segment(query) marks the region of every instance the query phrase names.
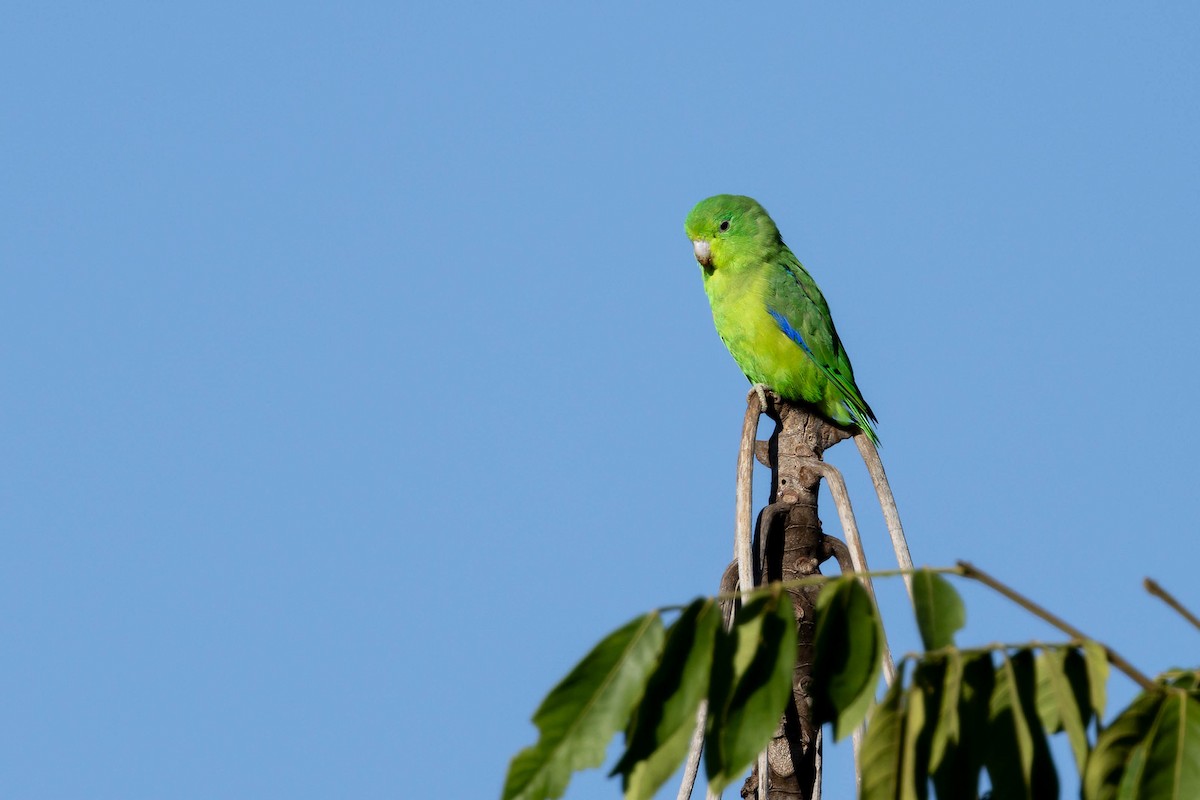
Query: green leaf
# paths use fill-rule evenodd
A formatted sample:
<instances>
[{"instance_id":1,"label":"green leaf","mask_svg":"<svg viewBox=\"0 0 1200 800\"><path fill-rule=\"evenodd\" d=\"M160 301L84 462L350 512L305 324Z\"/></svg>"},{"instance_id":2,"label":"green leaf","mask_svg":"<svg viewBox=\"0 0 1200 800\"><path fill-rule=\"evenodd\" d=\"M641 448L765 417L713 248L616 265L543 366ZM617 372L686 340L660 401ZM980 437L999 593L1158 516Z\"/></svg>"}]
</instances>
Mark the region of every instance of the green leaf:
<instances>
[{"instance_id":1,"label":"green leaf","mask_svg":"<svg viewBox=\"0 0 1200 800\"><path fill-rule=\"evenodd\" d=\"M1144 741L1166 698L1164 693L1156 691L1142 693L1101 732L1086 764L1083 782L1083 797L1087 800L1116 800L1116 798L1133 796L1121 790L1122 778L1127 777L1132 784L1133 771L1129 770L1136 751L1140 747L1144 750ZM1135 765L1136 771L1140 773L1140 763L1144 763L1144 752Z\"/></svg>"},{"instance_id":2,"label":"green leaf","mask_svg":"<svg viewBox=\"0 0 1200 800\"><path fill-rule=\"evenodd\" d=\"M1068 648L1065 654L1064 672L1070 685L1076 706L1080 713L1082 724L1085 730L1093 718L1092 695L1086 657L1081 648Z\"/></svg>"},{"instance_id":3,"label":"green leaf","mask_svg":"<svg viewBox=\"0 0 1200 800\"><path fill-rule=\"evenodd\" d=\"M947 751L932 775L937 797L958 800L972 800L978 796L979 780L989 742L990 706L995 680L995 672L990 651L963 654L962 675L958 706L958 723L959 735L957 743L947 742Z\"/></svg>"},{"instance_id":4,"label":"green leaf","mask_svg":"<svg viewBox=\"0 0 1200 800\"><path fill-rule=\"evenodd\" d=\"M715 600L700 599L692 603L669 629L661 660L649 679L627 738L627 749L611 774L622 774L626 800L647 800L672 775L686 755L695 725L698 706L707 693L715 638L721 616Z\"/></svg>"},{"instance_id":5,"label":"green leaf","mask_svg":"<svg viewBox=\"0 0 1200 800\"><path fill-rule=\"evenodd\" d=\"M900 754L900 800L924 800L929 794L929 746L922 746L930 737L925 732L925 692L915 675L905 700L904 737L904 749Z\"/></svg>"},{"instance_id":6,"label":"green leaf","mask_svg":"<svg viewBox=\"0 0 1200 800\"><path fill-rule=\"evenodd\" d=\"M1091 709L1085 658L1079 650L1073 648L1062 651L1062 666L1061 675L1064 683L1056 683L1056 697L1059 704L1059 712L1062 729L1067 735L1076 763L1078 773L1082 777L1090 747L1087 736L1087 726L1091 717Z\"/></svg>"},{"instance_id":7,"label":"green leaf","mask_svg":"<svg viewBox=\"0 0 1200 800\"><path fill-rule=\"evenodd\" d=\"M816 628L814 638L813 690L814 720L818 726L833 721L835 740L841 740L864 719L874 698L882 665L884 635L875 604L857 577L848 576L827 584L819 594L816 605Z\"/></svg>"},{"instance_id":8,"label":"green leaf","mask_svg":"<svg viewBox=\"0 0 1200 800\"><path fill-rule=\"evenodd\" d=\"M1181 691L1171 691L1162 705L1154 735L1147 741L1146 764L1137 797L1152 800L1167 799L1180 800L1200 798L1200 702Z\"/></svg>"},{"instance_id":9,"label":"green leaf","mask_svg":"<svg viewBox=\"0 0 1200 800\"><path fill-rule=\"evenodd\" d=\"M1057 733L1061 728L1061 718L1056 696L1055 682L1051 672L1056 669L1061 671L1063 667L1061 658L1057 658L1057 651L1053 648L1049 648L1039 653L1035 662L1036 683L1037 687L1036 700L1036 711L1047 733Z\"/></svg>"},{"instance_id":10,"label":"green leaf","mask_svg":"<svg viewBox=\"0 0 1200 800\"><path fill-rule=\"evenodd\" d=\"M1106 704L1106 687L1109 671L1109 665L1105 648L1097 642L1089 640L1084 642L1082 647L1086 662L1090 700L1090 704L1096 719L1098 728L1103 717Z\"/></svg>"},{"instance_id":11,"label":"green leaf","mask_svg":"<svg viewBox=\"0 0 1200 800\"><path fill-rule=\"evenodd\" d=\"M991 716L985 761L997 798L1058 798L1058 782L1042 725L1036 709L1037 690L1033 653L1028 650L1020 650L1011 657L1002 652L991 701Z\"/></svg>"},{"instance_id":12,"label":"green leaf","mask_svg":"<svg viewBox=\"0 0 1200 800\"><path fill-rule=\"evenodd\" d=\"M1200 697L1200 669L1190 670L1175 669L1159 676L1158 680L1174 687L1183 689L1195 696Z\"/></svg>"},{"instance_id":13,"label":"green leaf","mask_svg":"<svg viewBox=\"0 0 1200 800\"><path fill-rule=\"evenodd\" d=\"M926 651L954 646L954 634L964 626L966 621L965 608L960 596L950 583L939 574L927 569L919 569L912 575L912 590L918 626Z\"/></svg>"},{"instance_id":14,"label":"green leaf","mask_svg":"<svg viewBox=\"0 0 1200 800\"><path fill-rule=\"evenodd\" d=\"M1015 675L1010 661L1006 653L1001 653L1001 663L996 672L994 689L991 700L991 724L989 732L990 746L986 755L986 765L995 791L1002 797L1009 798L1028 797L1027 788L1031 782L1033 753L1032 740L1015 686Z\"/></svg>"},{"instance_id":15,"label":"green leaf","mask_svg":"<svg viewBox=\"0 0 1200 800\"><path fill-rule=\"evenodd\" d=\"M1145 766L1147 750L1147 743L1143 740L1132 748L1125 773L1121 775L1120 786L1116 797L1128 800L1137 796L1137 786L1141 779Z\"/></svg>"},{"instance_id":16,"label":"green leaf","mask_svg":"<svg viewBox=\"0 0 1200 800\"><path fill-rule=\"evenodd\" d=\"M1056 769L1050 753L1047 735L1036 712L1036 694L1037 690L1034 652L1024 649L1013 654L1010 661L1014 676L1021 708L1028 724L1034 750L1031 793L1033 798L1059 798L1059 787Z\"/></svg>"},{"instance_id":17,"label":"green leaf","mask_svg":"<svg viewBox=\"0 0 1200 800\"><path fill-rule=\"evenodd\" d=\"M1086 694L1077 693L1077 687L1068 676L1067 666L1069 654L1075 656L1076 673L1086 669L1081 655L1073 649L1056 647L1043 650L1038 656L1035 663L1037 690L1037 712L1046 731L1050 733L1066 731L1080 774L1083 772L1088 752L1088 743L1085 728L1086 712L1080 711L1080 701L1087 702ZM1082 680L1087 680L1084 672ZM1086 691L1082 685L1081 690Z\"/></svg>"},{"instance_id":18,"label":"green leaf","mask_svg":"<svg viewBox=\"0 0 1200 800\"><path fill-rule=\"evenodd\" d=\"M1112 724L1101 736L1089 762L1084 782L1084 797L1090 800L1191 800L1200 796L1200 701L1178 688L1163 691L1142 693Z\"/></svg>"},{"instance_id":19,"label":"green leaf","mask_svg":"<svg viewBox=\"0 0 1200 800\"><path fill-rule=\"evenodd\" d=\"M938 716L931 743L929 766L930 772L937 772L948 749L958 745L960 735L959 710L963 672L963 659L960 651L952 650L946 658Z\"/></svg>"},{"instance_id":20,"label":"green leaf","mask_svg":"<svg viewBox=\"0 0 1200 800\"><path fill-rule=\"evenodd\" d=\"M883 700L872 712L860 753L861 784L859 800L895 800L899 797L900 783L904 757L905 718L903 682L906 663L902 661L897 667L895 677Z\"/></svg>"},{"instance_id":21,"label":"green leaf","mask_svg":"<svg viewBox=\"0 0 1200 800\"><path fill-rule=\"evenodd\" d=\"M607 747L614 733L624 724L642 693L651 670L663 644L663 626L658 612L652 612L634 620L606 637L551 691L534 714L533 720L540 732L539 741L517 754L511 761L501 800L542 800L562 797L573 771L598 766L603 763Z\"/></svg>"},{"instance_id":22,"label":"green leaf","mask_svg":"<svg viewBox=\"0 0 1200 800\"><path fill-rule=\"evenodd\" d=\"M710 788L718 792L739 776L765 747L778 727L792 692L793 673L796 657L796 622L791 601L785 591L750 600L737 611L732 631L718 633L709 692L709 721L705 741L705 762Z\"/></svg>"}]
</instances>

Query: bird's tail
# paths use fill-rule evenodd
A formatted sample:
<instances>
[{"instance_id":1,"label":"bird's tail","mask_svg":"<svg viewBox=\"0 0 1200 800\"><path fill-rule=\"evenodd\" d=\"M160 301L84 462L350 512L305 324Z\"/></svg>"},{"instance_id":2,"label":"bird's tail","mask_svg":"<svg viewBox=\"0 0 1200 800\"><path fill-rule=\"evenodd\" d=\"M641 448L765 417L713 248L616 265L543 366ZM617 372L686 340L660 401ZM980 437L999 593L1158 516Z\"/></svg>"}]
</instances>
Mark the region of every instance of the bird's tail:
<instances>
[{"instance_id":1,"label":"bird's tail","mask_svg":"<svg viewBox=\"0 0 1200 800\"><path fill-rule=\"evenodd\" d=\"M880 440L873 426L877 421L870 407L863 400L843 399L843 404L847 411L854 426L858 427L867 438L876 446L880 445Z\"/></svg>"}]
</instances>

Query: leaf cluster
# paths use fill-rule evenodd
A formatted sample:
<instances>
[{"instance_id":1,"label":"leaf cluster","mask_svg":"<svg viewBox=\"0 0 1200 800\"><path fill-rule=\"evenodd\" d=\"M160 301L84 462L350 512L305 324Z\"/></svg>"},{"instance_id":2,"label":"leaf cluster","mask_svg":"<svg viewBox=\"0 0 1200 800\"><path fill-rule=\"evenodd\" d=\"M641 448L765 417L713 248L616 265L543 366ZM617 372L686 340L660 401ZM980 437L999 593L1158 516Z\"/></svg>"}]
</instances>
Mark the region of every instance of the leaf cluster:
<instances>
[{"instance_id":1,"label":"leaf cluster","mask_svg":"<svg viewBox=\"0 0 1200 800\"><path fill-rule=\"evenodd\" d=\"M794 610L788 594L776 584L746 598L727 628L722 625L718 600L701 598L688 605L667 629L658 610L637 618L606 637L548 695L532 718L541 733L537 743L521 751L512 761L502 794L503 800L538 800L561 797L573 771L601 765L610 739L624 727L626 747L612 774L621 776L626 799L647 800L677 770L687 754L702 704L707 710L704 731L704 762L709 785L718 792L746 771L774 735L791 697L797 650ZM884 647L882 628L872 600L857 579L839 579L823 589L818 598L816 624L817 658L814 686L829 687L814 698L819 721L833 723L837 736L843 736L865 719L876 690Z\"/></svg>"},{"instance_id":2,"label":"leaf cluster","mask_svg":"<svg viewBox=\"0 0 1200 800\"><path fill-rule=\"evenodd\" d=\"M1047 738L1060 732L1069 742L1086 800L1192 800L1200 797L1200 671L1169 672L1102 728L1110 654L1097 642L1079 639L1059 644L1032 643L959 649L954 637L966 622L964 605L952 585L933 570L918 570L913 576L915 616L925 651L902 659L881 702L874 702L886 651L883 630L874 601L856 576L826 580L817 598L811 692L815 725L829 724L838 740L868 721L859 759L862 800L978 799L981 776L986 770L993 800L1058 798L1058 778ZM745 772L774 735L793 693L797 630L789 596L780 583L748 592L727 626L716 598L696 599L667 627L659 610L639 617L606 637L550 692L533 717L540 739L513 758L503 790L502 800L539 800L562 797L573 771L601 765L614 734L624 729L625 749L611 774L620 775L626 800L649 800L686 757L702 709L707 709L703 731L705 767L710 787L719 791Z\"/></svg>"},{"instance_id":3,"label":"leaf cluster","mask_svg":"<svg viewBox=\"0 0 1200 800\"><path fill-rule=\"evenodd\" d=\"M702 702L709 710L705 732L707 774L712 785L725 786L746 769L773 734L791 692L797 640L792 605L787 594L778 589L752 598L738 609L727 631L721 624L721 610L716 599L699 599L687 606L665 633L660 611L650 612L606 637L548 696L533 718L542 733L538 742L514 757L503 792L504 800L537 800L562 796L572 770L600 765L611 737L624 726L627 746L612 774L621 774L626 798L650 798L677 769L687 753Z\"/></svg>"},{"instance_id":4,"label":"leaf cluster","mask_svg":"<svg viewBox=\"0 0 1200 800\"><path fill-rule=\"evenodd\" d=\"M913 576L914 604L925 653L902 659L895 678L870 720L861 754L861 797L867 800L886 798L922 799L928 797L931 784L939 798L978 798L981 772L986 769L996 798L1057 798L1058 782L1046 736L1065 730L1081 770L1088 753L1086 726L1102 714L1107 666L1102 649L1093 644L1042 646L997 646L965 651L955 647L954 635L966 621L961 598L948 581L931 571L920 570Z\"/></svg>"},{"instance_id":5,"label":"leaf cluster","mask_svg":"<svg viewBox=\"0 0 1200 800\"><path fill-rule=\"evenodd\" d=\"M1200 670L1187 671L1175 670L1160 676L1159 681L1162 691L1144 691L1101 733L1089 758L1084 774L1083 795L1086 800L1146 800L1200 798Z\"/></svg>"}]
</instances>

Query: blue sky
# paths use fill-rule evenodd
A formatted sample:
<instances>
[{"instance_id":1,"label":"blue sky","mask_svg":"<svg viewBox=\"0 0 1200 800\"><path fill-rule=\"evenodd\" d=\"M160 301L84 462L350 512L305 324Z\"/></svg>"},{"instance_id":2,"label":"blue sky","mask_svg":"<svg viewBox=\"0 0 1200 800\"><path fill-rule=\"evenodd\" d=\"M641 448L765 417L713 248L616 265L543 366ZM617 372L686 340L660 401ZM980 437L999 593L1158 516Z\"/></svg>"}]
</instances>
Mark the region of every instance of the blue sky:
<instances>
[{"instance_id":1,"label":"blue sky","mask_svg":"<svg viewBox=\"0 0 1200 800\"><path fill-rule=\"evenodd\" d=\"M969 558L1122 651L1148 673L1196 661L1196 635L1139 589L1148 573L1197 609L1196 331L1200 203L1200 10L1184 4L887 5L833 11L819 4L578 7L574 4L211 4L201 7L15 3L0 33L0 264L0 356L6 378L0 404L1 637L0 787L17 798L384 797L497 797L508 758L536 736L527 719L544 693L601 635L640 611L712 591L731 551L734 459L746 384L715 335L682 220L695 201L722 191L757 196L825 292L867 398L879 415L883 452L918 564ZM968 642L1055 638L1050 630L970 589ZM889 563L884 529L856 452L846 445L828 454L846 472L874 565ZM882 594L897 649L917 644L898 585ZM618 785L593 772L573 782L569 799L618 797ZM845 748L836 749L828 781L848 786ZM1123 702L1133 689L1118 677L1111 690Z\"/></svg>"}]
</instances>

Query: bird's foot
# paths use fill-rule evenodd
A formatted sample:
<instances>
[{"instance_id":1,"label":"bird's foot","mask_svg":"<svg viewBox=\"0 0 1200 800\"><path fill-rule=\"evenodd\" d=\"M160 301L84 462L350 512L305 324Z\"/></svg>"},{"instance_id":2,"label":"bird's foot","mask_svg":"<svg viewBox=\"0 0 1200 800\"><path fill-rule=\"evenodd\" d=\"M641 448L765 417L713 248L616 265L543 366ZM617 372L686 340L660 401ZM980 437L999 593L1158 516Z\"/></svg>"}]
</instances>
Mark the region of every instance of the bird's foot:
<instances>
[{"instance_id":1,"label":"bird's foot","mask_svg":"<svg viewBox=\"0 0 1200 800\"><path fill-rule=\"evenodd\" d=\"M765 413L770 406L767 396L767 392L771 389L765 384L761 383L757 383L752 386L750 394L756 394L760 402L761 411Z\"/></svg>"}]
</instances>

